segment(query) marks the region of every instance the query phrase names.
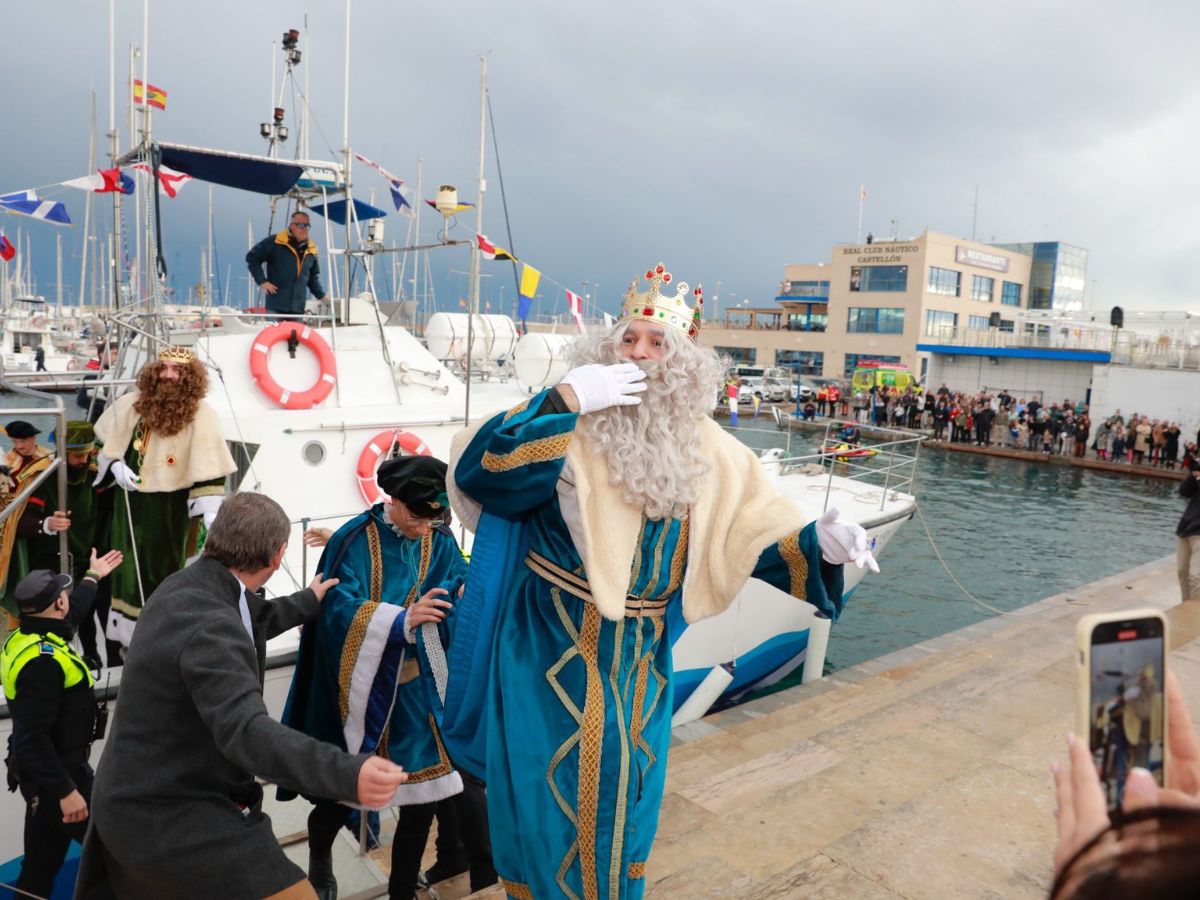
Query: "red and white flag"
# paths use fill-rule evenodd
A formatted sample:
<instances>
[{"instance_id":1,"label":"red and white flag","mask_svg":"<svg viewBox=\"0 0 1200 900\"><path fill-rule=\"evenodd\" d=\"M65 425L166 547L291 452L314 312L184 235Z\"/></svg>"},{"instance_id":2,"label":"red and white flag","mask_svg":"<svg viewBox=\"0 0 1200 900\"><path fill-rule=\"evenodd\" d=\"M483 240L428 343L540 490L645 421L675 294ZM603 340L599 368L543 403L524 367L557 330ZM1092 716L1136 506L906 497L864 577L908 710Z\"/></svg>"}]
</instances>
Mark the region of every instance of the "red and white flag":
<instances>
[{"instance_id":1,"label":"red and white flag","mask_svg":"<svg viewBox=\"0 0 1200 900\"><path fill-rule=\"evenodd\" d=\"M7 262L12 260L16 254L16 250L4 233L0 230L0 260Z\"/></svg>"},{"instance_id":2,"label":"red and white flag","mask_svg":"<svg viewBox=\"0 0 1200 900\"><path fill-rule=\"evenodd\" d=\"M192 176L177 171L160 164L158 171L160 191L170 198L174 199L185 184L192 180ZM151 171L149 164L145 163L137 163L132 167L136 170L148 173Z\"/></svg>"},{"instance_id":3,"label":"red and white flag","mask_svg":"<svg viewBox=\"0 0 1200 900\"><path fill-rule=\"evenodd\" d=\"M586 334L586 329L584 325L582 313L582 297L566 289L569 309L581 334Z\"/></svg>"},{"instance_id":4,"label":"red and white flag","mask_svg":"<svg viewBox=\"0 0 1200 900\"><path fill-rule=\"evenodd\" d=\"M132 177L121 172L119 168L104 170L98 170L96 174L62 182L63 185L97 193L120 192L126 194L132 194L134 190L134 181Z\"/></svg>"}]
</instances>

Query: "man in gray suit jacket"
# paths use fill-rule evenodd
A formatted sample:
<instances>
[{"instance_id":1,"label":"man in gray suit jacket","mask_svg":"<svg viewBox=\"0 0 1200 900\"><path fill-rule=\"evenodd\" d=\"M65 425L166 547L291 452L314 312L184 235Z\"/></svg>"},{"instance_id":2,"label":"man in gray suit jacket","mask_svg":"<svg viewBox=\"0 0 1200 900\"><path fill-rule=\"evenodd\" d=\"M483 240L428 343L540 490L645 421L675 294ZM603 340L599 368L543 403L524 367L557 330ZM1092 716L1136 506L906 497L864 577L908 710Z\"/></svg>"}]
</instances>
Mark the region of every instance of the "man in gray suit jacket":
<instances>
[{"instance_id":1,"label":"man in gray suit jacket","mask_svg":"<svg viewBox=\"0 0 1200 900\"><path fill-rule=\"evenodd\" d=\"M242 492L226 501L215 519L201 560L165 580L145 604L125 662L113 730L98 766L92 797L92 821L84 847L76 898L292 898L315 897L303 871L285 857L261 808L263 791L255 776L306 794L378 808L384 806L407 776L400 767L377 756L348 754L270 719L262 694L267 639L316 617L325 591L337 581L316 577L309 588L287 597L267 601L257 592L281 564L291 526L281 507L265 495Z\"/></svg>"}]
</instances>

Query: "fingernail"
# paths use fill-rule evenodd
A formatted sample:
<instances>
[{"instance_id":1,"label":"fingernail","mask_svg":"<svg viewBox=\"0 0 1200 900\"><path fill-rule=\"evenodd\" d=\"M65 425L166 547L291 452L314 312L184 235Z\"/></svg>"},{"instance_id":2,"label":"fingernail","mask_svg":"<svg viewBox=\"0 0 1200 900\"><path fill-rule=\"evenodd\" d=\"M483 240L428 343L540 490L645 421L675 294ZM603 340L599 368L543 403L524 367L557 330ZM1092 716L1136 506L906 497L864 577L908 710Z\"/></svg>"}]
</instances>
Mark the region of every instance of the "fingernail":
<instances>
[{"instance_id":1,"label":"fingernail","mask_svg":"<svg viewBox=\"0 0 1200 900\"><path fill-rule=\"evenodd\" d=\"M1068 732L1066 736L1066 742L1069 748L1074 747L1078 740L1074 732Z\"/></svg>"},{"instance_id":2,"label":"fingernail","mask_svg":"<svg viewBox=\"0 0 1200 900\"><path fill-rule=\"evenodd\" d=\"M1050 763L1049 767L1052 775L1058 775L1061 770L1061 765L1059 761L1054 761Z\"/></svg>"},{"instance_id":3,"label":"fingernail","mask_svg":"<svg viewBox=\"0 0 1200 900\"><path fill-rule=\"evenodd\" d=\"M1135 767L1130 770L1126 785L1126 790L1131 790L1137 793L1148 793L1153 791L1157 786L1151 773L1144 768L1139 767Z\"/></svg>"}]
</instances>

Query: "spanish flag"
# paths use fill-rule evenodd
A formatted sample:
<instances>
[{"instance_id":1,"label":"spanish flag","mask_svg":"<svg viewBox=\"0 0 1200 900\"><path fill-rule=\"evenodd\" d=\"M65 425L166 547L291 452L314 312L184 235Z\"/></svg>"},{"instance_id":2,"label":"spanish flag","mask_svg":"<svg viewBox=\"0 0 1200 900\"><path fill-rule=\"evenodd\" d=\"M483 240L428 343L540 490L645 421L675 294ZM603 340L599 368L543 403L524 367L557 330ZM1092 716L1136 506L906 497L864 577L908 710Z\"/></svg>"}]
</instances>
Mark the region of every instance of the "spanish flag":
<instances>
[{"instance_id":1,"label":"spanish flag","mask_svg":"<svg viewBox=\"0 0 1200 900\"><path fill-rule=\"evenodd\" d=\"M139 79L134 80L134 103L147 105L162 110L166 110L167 96L166 91L151 84L145 84Z\"/></svg>"},{"instance_id":2,"label":"spanish flag","mask_svg":"<svg viewBox=\"0 0 1200 900\"><path fill-rule=\"evenodd\" d=\"M534 298L540 281L540 272L527 263L524 263L520 283L520 295L525 297Z\"/></svg>"}]
</instances>

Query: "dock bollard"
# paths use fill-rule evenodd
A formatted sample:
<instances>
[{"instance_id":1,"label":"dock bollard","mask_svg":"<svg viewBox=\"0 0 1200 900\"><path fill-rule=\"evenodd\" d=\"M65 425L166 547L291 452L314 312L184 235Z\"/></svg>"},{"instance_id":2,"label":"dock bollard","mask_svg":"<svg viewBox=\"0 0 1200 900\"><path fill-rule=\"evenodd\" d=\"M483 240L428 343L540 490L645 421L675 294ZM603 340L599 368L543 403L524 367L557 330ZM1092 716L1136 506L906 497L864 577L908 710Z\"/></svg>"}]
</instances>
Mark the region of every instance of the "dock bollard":
<instances>
[{"instance_id":1,"label":"dock bollard","mask_svg":"<svg viewBox=\"0 0 1200 900\"><path fill-rule=\"evenodd\" d=\"M807 684L822 677L831 625L831 619L825 614L819 611L814 614L810 627L801 682Z\"/></svg>"}]
</instances>

